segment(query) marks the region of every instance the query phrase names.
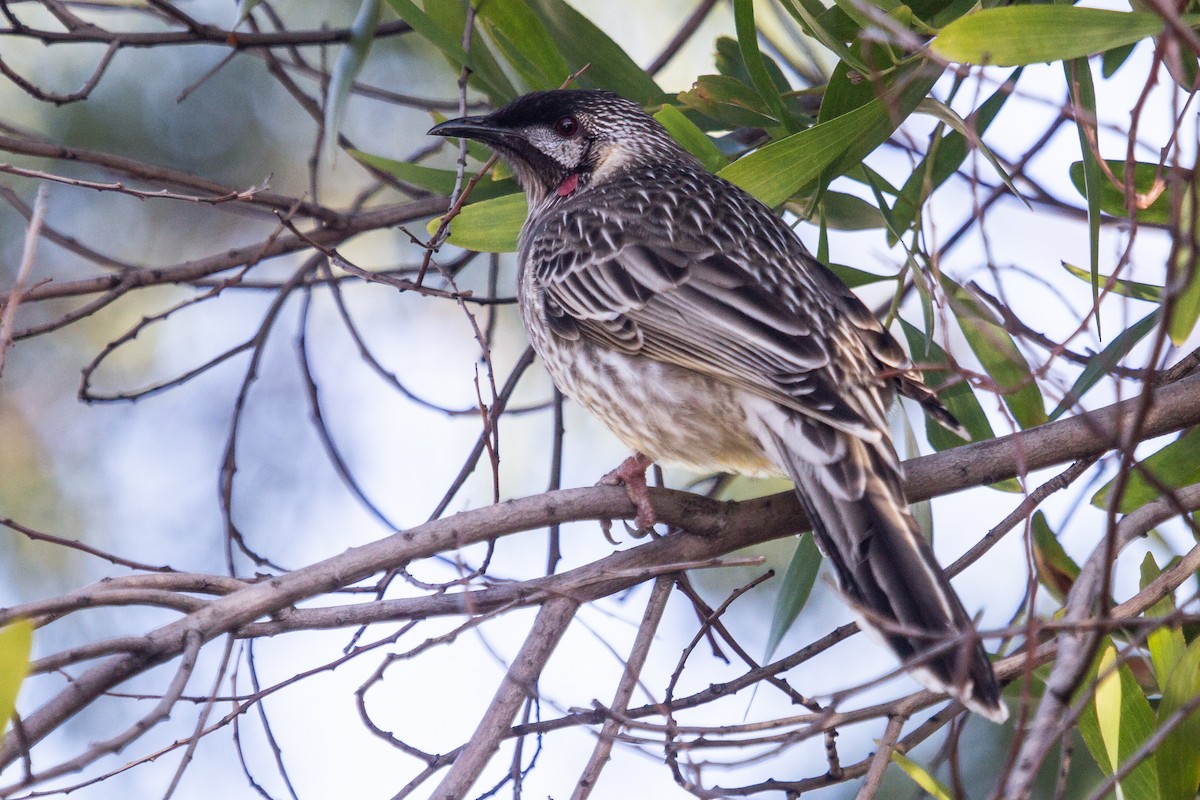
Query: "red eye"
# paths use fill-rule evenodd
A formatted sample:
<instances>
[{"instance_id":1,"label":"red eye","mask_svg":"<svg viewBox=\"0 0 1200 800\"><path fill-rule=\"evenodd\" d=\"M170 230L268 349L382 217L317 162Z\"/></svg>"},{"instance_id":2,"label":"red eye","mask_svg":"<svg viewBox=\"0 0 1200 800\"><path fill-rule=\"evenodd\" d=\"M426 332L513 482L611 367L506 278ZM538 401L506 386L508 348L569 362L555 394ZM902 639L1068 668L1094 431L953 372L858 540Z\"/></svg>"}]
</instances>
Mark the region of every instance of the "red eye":
<instances>
[{"instance_id":1,"label":"red eye","mask_svg":"<svg viewBox=\"0 0 1200 800\"><path fill-rule=\"evenodd\" d=\"M576 135L579 130L579 124L575 117L569 115L560 118L553 126L556 133L564 138L570 138Z\"/></svg>"}]
</instances>

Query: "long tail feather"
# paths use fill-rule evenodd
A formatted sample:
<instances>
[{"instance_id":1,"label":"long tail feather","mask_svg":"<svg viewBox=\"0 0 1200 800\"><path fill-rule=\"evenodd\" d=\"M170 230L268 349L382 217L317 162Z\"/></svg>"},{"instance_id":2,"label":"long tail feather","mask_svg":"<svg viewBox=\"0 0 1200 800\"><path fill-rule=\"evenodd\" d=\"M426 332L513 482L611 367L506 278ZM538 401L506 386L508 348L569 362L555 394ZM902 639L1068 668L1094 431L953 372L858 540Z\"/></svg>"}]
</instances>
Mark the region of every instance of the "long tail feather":
<instances>
[{"instance_id":1,"label":"long tail feather","mask_svg":"<svg viewBox=\"0 0 1200 800\"><path fill-rule=\"evenodd\" d=\"M788 422L788 438L771 433L779 461L796 484L797 493L813 525L817 543L833 565L840 587L855 607L868 632L872 629L897 655L910 673L927 687L950 694L972 710L998 723L1008 717L993 670L974 626L908 510L900 481L899 466L890 454L890 442L868 443L853 435L795 415Z\"/></svg>"}]
</instances>

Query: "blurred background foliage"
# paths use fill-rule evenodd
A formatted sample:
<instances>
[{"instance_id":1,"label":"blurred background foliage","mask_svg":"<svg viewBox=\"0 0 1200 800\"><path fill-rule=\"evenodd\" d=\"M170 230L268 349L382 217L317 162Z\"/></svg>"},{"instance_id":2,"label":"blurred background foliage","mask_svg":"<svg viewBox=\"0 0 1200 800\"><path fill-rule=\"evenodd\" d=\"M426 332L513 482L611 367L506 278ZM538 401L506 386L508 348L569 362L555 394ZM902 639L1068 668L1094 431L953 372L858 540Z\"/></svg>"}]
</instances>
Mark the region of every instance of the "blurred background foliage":
<instances>
[{"instance_id":1,"label":"blurred background foliage","mask_svg":"<svg viewBox=\"0 0 1200 800\"><path fill-rule=\"evenodd\" d=\"M501 104L526 91L555 87L587 64L576 85L617 90L643 104L698 158L799 223L799 235L886 319L978 442L1113 402L1189 355L1200 301L1195 265L1195 150L1193 18L1140 4L1100 11L1063 4L996 7L953 0L658 2L393 0L317 4L197 1L130 3L6 3L0 60L44 92L69 93L86 84L108 47L64 23L63 8L111 31L231 31L201 43L119 46L86 97L59 105L11 81L0 83L0 147L13 167L146 192L50 184L44 234L26 289L199 262L288 233L266 202L203 203L148 197L160 189L199 194L169 177L182 172L240 191L265 190L342 215L430 200L436 208L331 241L345 261L374 274L413 282L453 189L479 170L488 153L471 149L459 174L455 149L423 136L434 120ZM455 510L507 498L591 483L627 454L601 427L567 404L560 454L553 389L536 365L517 383L500 426L498 478L483 458L457 491L447 492L480 438L480 404L519 367L526 344L511 303L477 305L367 281L343 263L306 267L313 249L242 261L190 278L127 288L77 322L59 324L99 292L22 301L0 384L0 518L148 564L215 573L269 570L229 544L231 532L270 564L293 568ZM1053 614L1105 529L1107 503L1124 513L1197 480L1194 432L1146 443L1137 451L1151 471L1115 483L1121 455L1113 452L969 570L958 588L989 629ZM1166 641L1114 634L1126 670L1088 705L1081 756L1070 761L1060 796L1084 797L1143 743L1150 730L1195 693L1195 630L1177 625ZM294 781L314 796L392 796L396 753L363 730L346 699L364 674L309 681L273 709ZM380 706L450 749L462 741L520 634L498 622L492 633L410 666L405 681L434 690L386 695ZM428 271L426 287L511 300L514 270L509 256L472 258L464 249L510 251L524 202L503 171L481 180ZM843 604L814 571L804 583L769 581L732 606L725 619L752 652L794 650L850 618ZM0 605L61 594L114 573L114 565L10 531L0 534ZM956 795L994 784L1013 734L972 719L915 750L909 774L938 777ZM921 515L946 564L965 551L1050 472L933 502ZM633 635L644 587L597 608L542 691L581 706L607 690L578 685L578 676ZM496 580L517 580L597 559L612 549L589 523L503 540L488 570ZM788 675L807 695L826 696L886 671L875 646L852 640ZM171 618L139 607L69 617L34 633L34 657ZM1118 565L1113 596L1128 598L1196 542L1191 528L1176 522L1161 527ZM0 289L14 285L38 178L0 173ZM723 785L821 773L822 743L813 740L764 765L737 751L699 773ZM604 786L645 796L683 796L653 749L625 749ZM250 794L227 742L205 748L179 795ZM84 712L47 742L53 762L137 712L114 701ZM1161 776L1200 757L1184 751L1131 773L1124 797L1193 798L1196 786ZM347 635L315 633L307 641L261 642L264 669L280 680L305 668L313 647L342 648ZM561 762L530 772L529 792L563 796L592 740L565 732ZM153 763L84 789L84 797L161 794L165 769ZM907 408L895 423L910 456L963 443ZM238 36L265 31L349 31L321 45L233 49ZM713 605L766 570L760 565L696 572L696 583ZM788 714L786 700L729 700L705 710L707 724ZM784 490L779 482L719 481L667 471L667 482L742 498ZM484 558L479 548L412 567L417 578L453 582ZM285 794L263 738L237 742L275 797ZM669 614L660 637L685 644L697 623L684 603ZM715 658L684 676L694 689L741 673ZM880 729L849 728L840 741L855 761L871 751ZM117 341L89 383L106 401L80 401L81 370ZM876 797L913 796L913 783L894 768ZM52 696L61 684L30 681L19 710ZM795 543L759 548L782 575ZM73 157L31 156L28 141L71 148ZM675 657L667 646L647 670L669 674ZM1179 590L1180 608L1195 614L1195 581ZM167 391L142 391L209 365ZM895 682L862 695L874 700L895 696ZM190 734L189 720L171 720L170 738ZM147 165L140 177L106 156ZM464 307L485 333L486 360ZM1165 702L1167 674L1185 674ZM233 452L232 489L222 485ZM345 757L354 768L327 775Z\"/></svg>"}]
</instances>

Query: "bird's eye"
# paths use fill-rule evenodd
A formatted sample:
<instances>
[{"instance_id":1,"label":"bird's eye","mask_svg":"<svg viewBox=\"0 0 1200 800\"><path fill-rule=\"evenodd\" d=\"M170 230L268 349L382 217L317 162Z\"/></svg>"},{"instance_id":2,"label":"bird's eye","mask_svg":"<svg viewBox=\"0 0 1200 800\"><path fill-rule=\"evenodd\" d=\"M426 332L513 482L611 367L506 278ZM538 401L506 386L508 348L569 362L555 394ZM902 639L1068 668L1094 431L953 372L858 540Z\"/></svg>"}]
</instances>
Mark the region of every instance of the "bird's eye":
<instances>
[{"instance_id":1,"label":"bird's eye","mask_svg":"<svg viewBox=\"0 0 1200 800\"><path fill-rule=\"evenodd\" d=\"M553 127L554 131L560 136L564 138L570 138L576 135L579 131L580 126L576 118L567 114L556 121Z\"/></svg>"}]
</instances>

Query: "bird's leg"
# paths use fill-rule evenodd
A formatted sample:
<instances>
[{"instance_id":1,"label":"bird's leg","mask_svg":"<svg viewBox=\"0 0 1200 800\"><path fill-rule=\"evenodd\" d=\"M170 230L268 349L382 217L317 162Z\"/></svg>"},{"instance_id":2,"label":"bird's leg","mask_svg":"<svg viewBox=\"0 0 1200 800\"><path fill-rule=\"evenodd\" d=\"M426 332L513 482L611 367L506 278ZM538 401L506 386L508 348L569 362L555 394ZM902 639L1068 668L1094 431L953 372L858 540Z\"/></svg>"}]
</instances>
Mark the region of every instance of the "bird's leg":
<instances>
[{"instance_id":1,"label":"bird's leg","mask_svg":"<svg viewBox=\"0 0 1200 800\"><path fill-rule=\"evenodd\" d=\"M650 531L657 521L657 516L651 504L646 479L646 470L654 463L647 457L639 452L628 458L618 467L601 478L598 484L612 486L623 485L629 498L638 510L634 521L640 531Z\"/></svg>"}]
</instances>

